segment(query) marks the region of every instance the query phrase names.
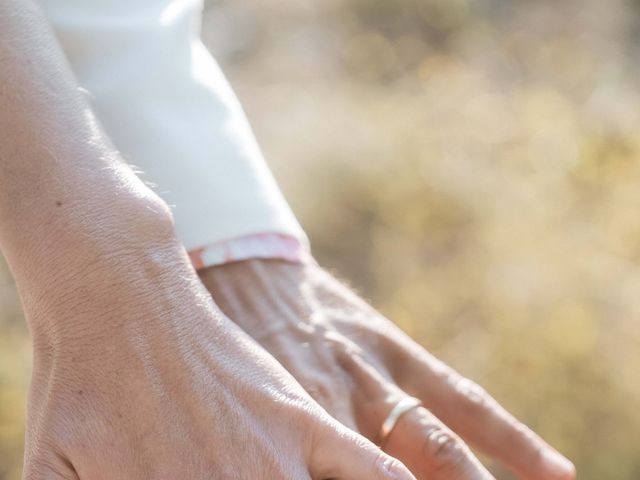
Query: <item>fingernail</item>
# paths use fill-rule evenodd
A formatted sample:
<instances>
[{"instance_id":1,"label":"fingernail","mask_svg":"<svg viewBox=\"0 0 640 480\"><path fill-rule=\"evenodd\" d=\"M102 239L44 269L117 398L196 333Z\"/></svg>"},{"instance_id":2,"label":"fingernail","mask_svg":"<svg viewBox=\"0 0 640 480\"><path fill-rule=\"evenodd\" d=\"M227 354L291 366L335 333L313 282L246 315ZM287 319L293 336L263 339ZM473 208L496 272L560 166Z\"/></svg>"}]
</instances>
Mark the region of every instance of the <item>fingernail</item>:
<instances>
[{"instance_id":1,"label":"fingernail","mask_svg":"<svg viewBox=\"0 0 640 480\"><path fill-rule=\"evenodd\" d=\"M558 479L571 479L575 478L575 468L572 462L557 452L551 450L547 450L544 455L544 464L547 470L559 474Z\"/></svg>"}]
</instances>

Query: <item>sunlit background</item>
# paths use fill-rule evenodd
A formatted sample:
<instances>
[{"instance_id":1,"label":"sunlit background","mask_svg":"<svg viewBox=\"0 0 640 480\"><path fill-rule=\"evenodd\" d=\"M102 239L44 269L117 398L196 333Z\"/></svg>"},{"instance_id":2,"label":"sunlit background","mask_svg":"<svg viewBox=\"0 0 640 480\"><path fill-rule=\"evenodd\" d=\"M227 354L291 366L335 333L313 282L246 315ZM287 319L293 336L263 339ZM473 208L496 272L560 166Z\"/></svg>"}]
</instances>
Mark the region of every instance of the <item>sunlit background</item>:
<instances>
[{"instance_id":1,"label":"sunlit background","mask_svg":"<svg viewBox=\"0 0 640 480\"><path fill-rule=\"evenodd\" d=\"M204 18L204 38L224 68L247 110L263 149L291 203L310 236L318 260L347 279L386 314L437 355L487 389L576 463L581 480L638 480L640 476L640 221L640 2L627 0L270 0L211 0ZM21 466L25 396L30 360L27 336L11 277L3 267L0 279L0 480L18 480ZM489 464L499 479L513 478L497 466Z\"/></svg>"}]
</instances>

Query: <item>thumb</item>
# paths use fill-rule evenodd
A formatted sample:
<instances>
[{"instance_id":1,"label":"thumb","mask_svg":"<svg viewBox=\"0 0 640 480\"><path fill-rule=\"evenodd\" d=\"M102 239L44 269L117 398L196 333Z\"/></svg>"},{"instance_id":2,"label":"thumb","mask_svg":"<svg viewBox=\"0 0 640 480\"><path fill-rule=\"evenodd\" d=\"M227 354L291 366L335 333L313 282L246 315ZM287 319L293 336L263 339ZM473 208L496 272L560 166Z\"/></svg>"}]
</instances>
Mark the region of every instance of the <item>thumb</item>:
<instances>
[{"instance_id":1,"label":"thumb","mask_svg":"<svg viewBox=\"0 0 640 480\"><path fill-rule=\"evenodd\" d=\"M316 442L316 447L312 455L310 469L314 478L343 480L357 480L364 478L375 480L416 480L407 468L398 460L388 455L365 438L358 434L340 425L334 425L321 435L320 440Z\"/></svg>"}]
</instances>

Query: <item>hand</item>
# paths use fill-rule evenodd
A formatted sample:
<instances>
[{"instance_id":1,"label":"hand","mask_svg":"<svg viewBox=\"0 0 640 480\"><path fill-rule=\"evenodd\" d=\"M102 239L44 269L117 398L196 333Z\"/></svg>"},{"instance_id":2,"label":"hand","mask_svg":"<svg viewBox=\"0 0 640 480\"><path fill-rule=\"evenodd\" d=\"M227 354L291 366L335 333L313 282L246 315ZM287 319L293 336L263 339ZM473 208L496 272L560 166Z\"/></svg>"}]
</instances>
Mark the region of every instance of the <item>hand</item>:
<instances>
[{"instance_id":1,"label":"hand","mask_svg":"<svg viewBox=\"0 0 640 480\"><path fill-rule=\"evenodd\" d=\"M250 260L210 268L201 272L201 278L222 310L277 358L326 410L345 425L363 434L372 441L378 441L380 427L397 400L408 394L422 399L424 407L415 409L402 416L383 445L387 452L403 461L420 480L488 479L493 478L473 455L458 435L504 463L522 478L534 480L571 480L576 477L573 465L526 427L517 421L482 389L436 359L330 275L316 266L294 264L272 260Z\"/></svg>"},{"instance_id":2,"label":"hand","mask_svg":"<svg viewBox=\"0 0 640 480\"><path fill-rule=\"evenodd\" d=\"M94 480L325 479L413 479L407 470L363 438L331 419L274 359L219 314L198 280L175 236L168 209L128 168L101 128L35 0L3 0L0 9L0 245L14 275L33 337L34 368L29 400L24 479L31 480Z\"/></svg>"},{"instance_id":3,"label":"hand","mask_svg":"<svg viewBox=\"0 0 640 480\"><path fill-rule=\"evenodd\" d=\"M76 266L57 277L35 283L47 286L46 296L36 288L24 290L25 307L34 338L34 370L30 393L24 479L29 480L104 480L315 479L345 479L413 480L406 469L356 433L349 431L324 412L280 365L216 309L178 244L166 246L145 242L143 248L132 247L131 233L116 249L99 249L92 261L68 260Z\"/></svg>"}]
</instances>

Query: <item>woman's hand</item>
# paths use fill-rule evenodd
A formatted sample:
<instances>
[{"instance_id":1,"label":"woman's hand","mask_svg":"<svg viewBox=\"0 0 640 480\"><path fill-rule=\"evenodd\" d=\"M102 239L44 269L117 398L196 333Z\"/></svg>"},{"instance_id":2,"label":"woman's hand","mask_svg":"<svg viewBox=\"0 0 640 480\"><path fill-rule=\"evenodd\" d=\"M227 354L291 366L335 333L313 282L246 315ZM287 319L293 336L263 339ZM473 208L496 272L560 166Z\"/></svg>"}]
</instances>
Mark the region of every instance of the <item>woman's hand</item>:
<instances>
[{"instance_id":1,"label":"woman's hand","mask_svg":"<svg viewBox=\"0 0 640 480\"><path fill-rule=\"evenodd\" d=\"M321 268L270 260L249 260L210 268L201 272L201 278L222 310L277 358L324 408L345 425L360 432L373 441L379 441L379 430L385 418L400 398L409 394L423 400L424 408L414 409L402 416L383 445L386 451L403 461L420 480L487 479L493 478L473 455L458 435L504 463L522 478L533 480L570 480L575 478L574 466L526 427L517 421L482 389L437 360Z\"/></svg>"},{"instance_id":2,"label":"woman's hand","mask_svg":"<svg viewBox=\"0 0 640 480\"><path fill-rule=\"evenodd\" d=\"M106 480L311 479L413 479L406 469L359 435L341 425L324 412L274 359L261 349L247 335L220 314L201 285L177 241L163 242L164 234L146 230L147 239L137 244L134 226L126 240L112 247L101 241L93 258L66 258L70 268L51 278L28 282L31 287L24 289L25 309L33 332L35 358L29 405L24 479L31 480Z\"/></svg>"}]
</instances>

